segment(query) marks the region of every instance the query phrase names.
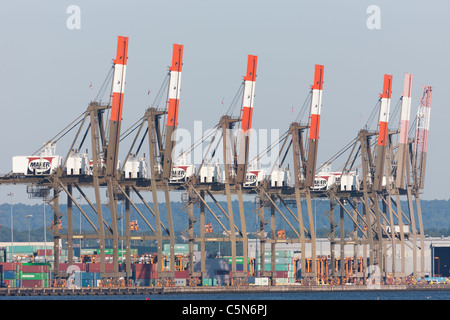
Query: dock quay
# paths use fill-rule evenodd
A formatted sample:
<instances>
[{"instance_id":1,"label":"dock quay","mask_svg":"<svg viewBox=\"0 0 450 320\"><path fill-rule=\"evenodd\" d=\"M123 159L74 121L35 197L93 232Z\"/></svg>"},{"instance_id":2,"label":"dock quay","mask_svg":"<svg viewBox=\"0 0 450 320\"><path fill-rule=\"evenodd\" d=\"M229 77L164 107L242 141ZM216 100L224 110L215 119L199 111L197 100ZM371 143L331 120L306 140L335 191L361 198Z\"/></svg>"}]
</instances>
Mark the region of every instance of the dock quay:
<instances>
[{"instance_id":1,"label":"dock quay","mask_svg":"<svg viewBox=\"0 0 450 320\"><path fill-rule=\"evenodd\" d=\"M370 286L362 285L312 285L308 286L294 285L260 286L231 286L209 287L202 286L196 287L115 287L69 288L0 288L0 296L69 296L108 295L144 295L167 294L194 294L217 293L231 293L235 294L244 293L261 293L298 292L330 292L369 291L388 291L445 290L450 290L450 285L446 284L410 284L406 285L382 285L378 286L374 285Z\"/></svg>"}]
</instances>

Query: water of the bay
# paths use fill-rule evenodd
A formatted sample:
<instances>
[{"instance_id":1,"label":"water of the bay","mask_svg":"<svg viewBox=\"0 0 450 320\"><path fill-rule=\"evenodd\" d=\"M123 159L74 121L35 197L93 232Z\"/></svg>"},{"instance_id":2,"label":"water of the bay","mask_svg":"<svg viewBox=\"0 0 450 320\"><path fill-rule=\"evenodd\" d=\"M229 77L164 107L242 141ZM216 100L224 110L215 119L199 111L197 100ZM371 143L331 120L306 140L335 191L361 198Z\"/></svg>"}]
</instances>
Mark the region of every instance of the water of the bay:
<instances>
[{"instance_id":1,"label":"water of the bay","mask_svg":"<svg viewBox=\"0 0 450 320\"><path fill-rule=\"evenodd\" d=\"M73 296L14 296L0 297L0 300L190 300L194 301L211 300L238 300L242 301L249 300L255 301L272 300L370 300L450 300L450 290L434 290L412 291L384 291L375 290L371 291L332 292L287 292L281 293L240 293L242 294L229 293L187 294L135 295L95 295Z\"/></svg>"}]
</instances>

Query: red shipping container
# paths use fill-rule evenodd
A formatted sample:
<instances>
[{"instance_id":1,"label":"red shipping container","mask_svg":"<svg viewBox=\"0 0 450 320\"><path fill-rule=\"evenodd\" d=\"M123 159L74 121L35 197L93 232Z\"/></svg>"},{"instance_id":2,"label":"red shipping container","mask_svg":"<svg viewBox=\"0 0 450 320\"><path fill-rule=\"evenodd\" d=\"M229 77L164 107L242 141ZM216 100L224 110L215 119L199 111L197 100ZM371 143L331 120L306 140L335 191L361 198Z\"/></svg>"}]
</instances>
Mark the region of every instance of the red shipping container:
<instances>
[{"instance_id":1,"label":"red shipping container","mask_svg":"<svg viewBox=\"0 0 450 320\"><path fill-rule=\"evenodd\" d=\"M100 263L88 263L86 266L86 271L89 272L96 272L96 273L100 272Z\"/></svg>"},{"instance_id":2,"label":"red shipping container","mask_svg":"<svg viewBox=\"0 0 450 320\"><path fill-rule=\"evenodd\" d=\"M25 273L38 273L49 272L49 269L48 265L23 265L22 268L22 272Z\"/></svg>"},{"instance_id":3,"label":"red shipping container","mask_svg":"<svg viewBox=\"0 0 450 320\"><path fill-rule=\"evenodd\" d=\"M175 271L175 278L180 279L184 279L189 278L189 271L185 270L186 271Z\"/></svg>"},{"instance_id":4,"label":"red shipping container","mask_svg":"<svg viewBox=\"0 0 450 320\"><path fill-rule=\"evenodd\" d=\"M276 271L276 277L279 278L288 278L288 271Z\"/></svg>"},{"instance_id":5,"label":"red shipping container","mask_svg":"<svg viewBox=\"0 0 450 320\"><path fill-rule=\"evenodd\" d=\"M86 271L86 264L84 263L73 263L71 269L73 271ZM59 266L59 271L67 271L69 267L69 264L67 263L60 263Z\"/></svg>"},{"instance_id":6,"label":"red shipping container","mask_svg":"<svg viewBox=\"0 0 450 320\"><path fill-rule=\"evenodd\" d=\"M68 263L59 263L59 271L66 271L68 267Z\"/></svg>"},{"instance_id":7,"label":"red shipping container","mask_svg":"<svg viewBox=\"0 0 450 320\"><path fill-rule=\"evenodd\" d=\"M43 256L47 255L48 256L52 256L53 254L52 249L46 249L48 250L40 249L36 251L38 257L39 256Z\"/></svg>"},{"instance_id":8,"label":"red shipping container","mask_svg":"<svg viewBox=\"0 0 450 320\"><path fill-rule=\"evenodd\" d=\"M99 263L87 263L86 266L86 271L89 272L94 272L96 273L101 272L101 264ZM113 264L111 263L105 263L105 272L112 272L113 270Z\"/></svg>"},{"instance_id":9,"label":"red shipping container","mask_svg":"<svg viewBox=\"0 0 450 320\"><path fill-rule=\"evenodd\" d=\"M113 263L105 263L105 271L108 272L112 272L113 270Z\"/></svg>"},{"instance_id":10,"label":"red shipping container","mask_svg":"<svg viewBox=\"0 0 450 320\"><path fill-rule=\"evenodd\" d=\"M25 288L42 288L43 286L43 280L22 280L22 287Z\"/></svg>"},{"instance_id":11,"label":"red shipping container","mask_svg":"<svg viewBox=\"0 0 450 320\"><path fill-rule=\"evenodd\" d=\"M3 267L3 271L16 271L16 269L17 263L11 262L4 262L0 263ZM20 268L19 269L20 271Z\"/></svg>"},{"instance_id":12,"label":"red shipping container","mask_svg":"<svg viewBox=\"0 0 450 320\"><path fill-rule=\"evenodd\" d=\"M152 275L152 265L150 264L134 264L133 267L136 279L150 279Z\"/></svg>"}]
</instances>

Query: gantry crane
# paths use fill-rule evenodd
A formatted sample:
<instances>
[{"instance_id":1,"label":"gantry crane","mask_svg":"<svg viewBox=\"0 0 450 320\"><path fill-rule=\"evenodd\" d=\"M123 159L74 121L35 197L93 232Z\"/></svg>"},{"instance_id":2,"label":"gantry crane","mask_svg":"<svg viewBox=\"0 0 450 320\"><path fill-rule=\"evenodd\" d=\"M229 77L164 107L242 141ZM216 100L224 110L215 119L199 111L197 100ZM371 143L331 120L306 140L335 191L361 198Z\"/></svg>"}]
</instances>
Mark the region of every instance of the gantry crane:
<instances>
[{"instance_id":1,"label":"gantry crane","mask_svg":"<svg viewBox=\"0 0 450 320\"><path fill-rule=\"evenodd\" d=\"M398 271L393 258L391 269L395 276L405 277L405 248L408 239L413 242L413 275L422 275L424 270L424 237L419 194L424 187L432 87L424 85L416 120L414 137L408 136L412 86L412 74L405 74L399 131L392 130L389 123L392 82L392 75L385 75L379 107L378 129L374 131L362 129L352 144L347 146L351 153L334 182L321 185L317 162L324 70L322 65L315 65L314 83L311 87L308 124L293 122L281 140L283 144L275 166L281 166L287 157L288 151L292 150L294 167L293 186L273 180L275 165L267 179L250 181L249 150L255 92L257 56L248 55L247 70L242 86L241 112L239 117L225 115L221 118L208 150L212 147L218 132L222 133L224 176L208 182L200 174L205 165L206 155L198 171L181 181L176 181L173 155L178 122L183 46L178 44L173 45L172 64L169 68L167 99L164 110L151 105L142 117L138 132L122 165L119 161L118 152L122 138L121 127L127 60L128 37L119 36L112 70L111 103L91 102L86 110L70 127L80 125L66 158L51 172L15 173L0 179L0 183L29 183L39 192L45 189L45 200L53 209L54 215L51 230L54 237L55 271L58 278L65 275L59 272L59 240L67 239L69 251L69 264L73 263L73 239L98 239L100 244L100 264L103 277L116 279L122 275L131 276L131 240L156 240L158 257L163 257L162 246L165 241L170 243L169 268L163 267L164 259L158 259L157 271L162 284L170 284L176 270L174 249L175 237L170 196L170 190L188 191L188 212L189 269L191 278L206 277L205 242L210 241L228 241L231 245L231 264L233 284L243 284L247 275L247 231L243 198L243 194L256 194L260 201L257 213L260 219L260 229L256 234L261 243L261 276L275 277L275 244L282 242L300 243L302 279L308 283L315 282L319 271L321 277L340 277L340 283L350 277L366 277L371 266L378 266L384 276L389 270L386 260L389 252L393 253L400 241L402 270ZM324 265L326 258L316 256L316 235L311 201L313 197L329 198L330 210L325 213L330 219L329 237L331 246L330 268ZM143 175L135 177L125 174L126 166L140 151L145 138L148 138L150 167L150 176ZM66 169L73 155L80 151L90 131L92 159L83 169ZM75 234L73 229L73 208L74 204L91 226L96 234ZM67 234L61 234L60 222L63 215L59 208L60 195L63 191L67 196ZM154 234L130 234L139 230L137 222L130 219L131 205ZM276 231L274 218L277 211L298 237L292 240L284 230ZM111 239L113 246L113 272L107 272L105 265L105 239ZM118 255L118 240L126 241L126 273L119 272ZM200 241L202 257L200 273L193 271L193 244ZM206 208L224 230L223 236L215 237L211 223L205 224ZM131 190L135 193L154 217L154 226L131 198ZM166 204L168 227L162 222L157 193L164 191ZM266 272L264 266L264 243L271 243L272 267L271 272ZM75 187L97 218L96 224L72 194ZM106 222L102 205L101 188L106 188L111 223ZM200 238L194 235L194 203L200 206ZM228 229L206 200L205 195L210 197L230 223ZM243 273L237 270L237 243L243 246ZM270 207L270 239L266 238L264 207ZM232 201L232 195L237 195L240 223L235 223ZM226 209L219 204L213 194L224 194L227 199ZM126 234L122 237L118 232L118 221L125 218ZM142 196L141 191L150 191L152 195L153 209ZM345 245L354 245L354 258L345 257ZM117 201L125 201L125 217L120 216L117 209ZM344 223L347 215L354 227L347 237ZM288 219L277 204L277 200L285 206L294 219ZM308 224L303 220L302 199L306 202ZM83 188L93 188L95 200L91 201ZM408 199L408 210L402 210L400 195ZM339 224L335 221L334 210L337 205L340 209ZM306 255L306 243L311 245L311 258ZM361 169L362 179L357 181L358 173L351 170ZM357 246L362 246L363 258L358 256ZM344 261L359 261L358 266L351 263L344 266ZM294 204L297 208L296 215L287 204ZM335 255L336 245L340 246L340 258ZM417 251L421 249L420 268L417 259ZM82 129L86 123L88 127L83 136ZM398 146L394 141L398 133ZM82 138L77 149L75 143ZM335 234L339 225L340 235ZM239 128L236 139L235 128ZM194 279L191 284L199 283Z\"/></svg>"},{"instance_id":2,"label":"gantry crane","mask_svg":"<svg viewBox=\"0 0 450 320\"><path fill-rule=\"evenodd\" d=\"M322 100L324 69L324 65L315 65L314 81L310 92L311 96L308 125L297 122L291 123L289 130L280 140L284 140L278 158L283 154L281 164L275 163L276 169L283 164L290 149L292 148L294 166L293 183L293 192L280 193L281 188L272 188L276 185L271 183L274 174L275 166L265 182L255 188L260 200L258 214L261 222L258 236L261 242L261 269L264 270L264 243L271 242L271 271L262 273L274 280L276 274L275 265L275 246L277 242L288 242L282 238L277 238L275 230L275 211L279 213L297 236L301 246L301 263L302 277L305 282L315 282L317 277L316 258L316 240L312 207L311 198L311 190L314 186L317 157ZM271 238L268 242L265 238L264 227L265 223L264 212L265 203L269 206L271 211ZM298 224L298 229L293 226L276 204L277 199L285 206ZM312 265L311 272L306 272L306 242L311 244ZM305 198L308 212L309 230L304 225L301 198ZM294 202L297 209L297 216L293 213L284 198L294 197ZM289 242L296 242L294 239ZM308 139L306 144L306 135Z\"/></svg>"}]
</instances>

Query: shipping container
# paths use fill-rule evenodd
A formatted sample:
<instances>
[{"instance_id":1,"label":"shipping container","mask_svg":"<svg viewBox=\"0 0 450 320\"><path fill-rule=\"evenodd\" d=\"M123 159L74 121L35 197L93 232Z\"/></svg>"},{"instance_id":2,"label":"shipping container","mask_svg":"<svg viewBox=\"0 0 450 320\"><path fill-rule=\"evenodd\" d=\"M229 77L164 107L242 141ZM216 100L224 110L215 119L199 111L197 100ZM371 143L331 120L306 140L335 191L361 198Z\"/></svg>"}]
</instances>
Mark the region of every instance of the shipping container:
<instances>
[{"instance_id":1,"label":"shipping container","mask_svg":"<svg viewBox=\"0 0 450 320\"><path fill-rule=\"evenodd\" d=\"M81 286L84 287L94 287L94 280L92 279L81 279Z\"/></svg>"},{"instance_id":2,"label":"shipping container","mask_svg":"<svg viewBox=\"0 0 450 320\"><path fill-rule=\"evenodd\" d=\"M17 263L13 262L2 262L1 264L3 268L3 271L16 271L18 266L20 267L19 270L21 269L21 265Z\"/></svg>"},{"instance_id":3,"label":"shipping container","mask_svg":"<svg viewBox=\"0 0 450 320\"><path fill-rule=\"evenodd\" d=\"M134 281L135 285L141 287L146 286L150 286L151 284L151 279L135 279Z\"/></svg>"},{"instance_id":4,"label":"shipping container","mask_svg":"<svg viewBox=\"0 0 450 320\"><path fill-rule=\"evenodd\" d=\"M4 279L3 281L8 288L15 288L16 286L16 280L14 280Z\"/></svg>"},{"instance_id":5,"label":"shipping container","mask_svg":"<svg viewBox=\"0 0 450 320\"><path fill-rule=\"evenodd\" d=\"M53 254L53 250L51 249L46 249L48 250L43 249L39 249L36 251L36 255L39 256L52 256Z\"/></svg>"},{"instance_id":6,"label":"shipping container","mask_svg":"<svg viewBox=\"0 0 450 320\"><path fill-rule=\"evenodd\" d=\"M24 280L42 280L50 278L48 273L22 273L21 279Z\"/></svg>"},{"instance_id":7,"label":"shipping container","mask_svg":"<svg viewBox=\"0 0 450 320\"><path fill-rule=\"evenodd\" d=\"M221 173L221 169L219 164L205 164L201 167L199 176L200 182L201 183L216 183L221 181L222 180Z\"/></svg>"},{"instance_id":8,"label":"shipping container","mask_svg":"<svg viewBox=\"0 0 450 320\"><path fill-rule=\"evenodd\" d=\"M145 160L145 158L139 158L139 159L134 155L132 155L125 164L124 171L124 177L127 179L136 179L141 178L146 179L148 178L147 169L147 164Z\"/></svg>"},{"instance_id":9,"label":"shipping container","mask_svg":"<svg viewBox=\"0 0 450 320\"><path fill-rule=\"evenodd\" d=\"M67 263L60 263L59 266L59 270L67 272L68 269L70 272L77 271L86 271L86 264L84 263L74 263L70 265Z\"/></svg>"},{"instance_id":10,"label":"shipping container","mask_svg":"<svg viewBox=\"0 0 450 320\"><path fill-rule=\"evenodd\" d=\"M242 256L238 256L237 258L236 256L236 262L237 266L239 264L243 264L243 258ZM231 264L232 264L232 257L230 256L224 256L223 259L228 260L228 263ZM248 258L247 263L249 263L249 259Z\"/></svg>"},{"instance_id":11,"label":"shipping container","mask_svg":"<svg viewBox=\"0 0 450 320\"><path fill-rule=\"evenodd\" d=\"M44 287L44 281L42 280L22 280L22 284L21 282L23 288L40 288Z\"/></svg>"},{"instance_id":12,"label":"shipping container","mask_svg":"<svg viewBox=\"0 0 450 320\"><path fill-rule=\"evenodd\" d=\"M187 282L188 281L184 278L178 278L176 279L175 280L175 286L186 286Z\"/></svg>"},{"instance_id":13,"label":"shipping container","mask_svg":"<svg viewBox=\"0 0 450 320\"><path fill-rule=\"evenodd\" d=\"M17 279L18 275L19 274L15 271L14 271L7 270L3 271L3 278L6 279L10 280L13 279Z\"/></svg>"},{"instance_id":14,"label":"shipping container","mask_svg":"<svg viewBox=\"0 0 450 320\"><path fill-rule=\"evenodd\" d=\"M152 278L153 268L154 265L152 264L137 264L133 265L133 270L134 278L137 279L148 279Z\"/></svg>"},{"instance_id":15,"label":"shipping container","mask_svg":"<svg viewBox=\"0 0 450 320\"><path fill-rule=\"evenodd\" d=\"M276 264L275 267L275 271L289 271L294 270L294 266L293 265L281 264ZM264 268L266 272L267 271L271 271L271 264L265 264ZM255 267L256 271L260 271L261 269L261 265L259 264Z\"/></svg>"},{"instance_id":16,"label":"shipping container","mask_svg":"<svg viewBox=\"0 0 450 320\"><path fill-rule=\"evenodd\" d=\"M169 181L171 183L182 183L186 182L188 178L195 174L196 168L197 167L193 165L183 164L176 164L175 166L174 164L172 171L172 175Z\"/></svg>"},{"instance_id":17,"label":"shipping container","mask_svg":"<svg viewBox=\"0 0 450 320\"><path fill-rule=\"evenodd\" d=\"M13 160L12 170L14 174L31 175L50 175L56 168L61 167L62 163L62 156L14 156L12 160Z\"/></svg>"},{"instance_id":18,"label":"shipping container","mask_svg":"<svg viewBox=\"0 0 450 320\"><path fill-rule=\"evenodd\" d=\"M80 155L76 149L74 149L71 153L67 160L66 166L65 170L66 168L67 175L86 175L91 173L90 170L90 161L87 153L84 153Z\"/></svg>"},{"instance_id":19,"label":"shipping container","mask_svg":"<svg viewBox=\"0 0 450 320\"><path fill-rule=\"evenodd\" d=\"M175 271L175 278L189 278L189 271L187 270L183 271Z\"/></svg>"},{"instance_id":20,"label":"shipping container","mask_svg":"<svg viewBox=\"0 0 450 320\"><path fill-rule=\"evenodd\" d=\"M270 181L271 187L284 187L291 186L291 178L290 173L288 167L284 170L280 168L274 168L270 177Z\"/></svg>"},{"instance_id":21,"label":"shipping container","mask_svg":"<svg viewBox=\"0 0 450 320\"><path fill-rule=\"evenodd\" d=\"M174 250L176 251L185 252L189 252L189 244L174 244ZM170 244L167 244L167 243L163 245L163 251L170 252ZM198 244L194 244L194 251L198 251Z\"/></svg>"},{"instance_id":22,"label":"shipping container","mask_svg":"<svg viewBox=\"0 0 450 320\"><path fill-rule=\"evenodd\" d=\"M294 259L289 257L287 258L281 257L277 257L279 258L275 258L275 264L292 264L294 263ZM265 257L264 261L265 263L266 264L270 264L272 260L270 257ZM261 261L261 259L259 257L256 259L257 263L260 263Z\"/></svg>"},{"instance_id":23,"label":"shipping container","mask_svg":"<svg viewBox=\"0 0 450 320\"><path fill-rule=\"evenodd\" d=\"M255 277L254 280L254 284L257 285L261 286L264 285L269 285L269 278L265 277Z\"/></svg>"},{"instance_id":24,"label":"shipping container","mask_svg":"<svg viewBox=\"0 0 450 320\"><path fill-rule=\"evenodd\" d=\"M203 278L202 281L202 286L212 286L212 279L210 278Z\"/></svg>"},{"instance_id":25,"label":"shipping container","mask_svg":"<svg viewBox=\"0 0 450 320\"><path fill-rule=\"evenodd\" d=\"M277 257L282 258L282 257L286 258L290 257L294 257L294 251L292 250L275 250L275 257ZM264 253L265 258L270 257L272 256L271 250L266 250Z\"/></svg>"},{"instance_id":26,"label":"shipping container","mask_svg":"<svg viewBox=\"0 0 450 320\"><path fill-rule=\"evenodd\" d=\"M34 265L29 265L23 264L22 267L22 272L27 273L36 273L49 272L50 270L49 266L47 265L38 265L32 264Z\"/></svg>"},{"instance_id":27,"label":"shipping container","mask_svg":"<svg viewBox=\"0 0 450 320\"><path fill-rule=\"evenodd\" d=\"M99 263L87 263L86 266L85 271L88 272L100 272L101 270L101 264ZM112 272L113 270L113 264L111 263L105 263L105 272Z\"/></svg>"}]
</instances>

